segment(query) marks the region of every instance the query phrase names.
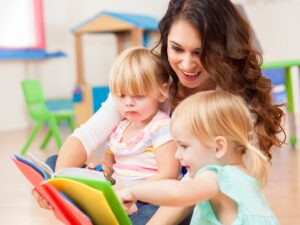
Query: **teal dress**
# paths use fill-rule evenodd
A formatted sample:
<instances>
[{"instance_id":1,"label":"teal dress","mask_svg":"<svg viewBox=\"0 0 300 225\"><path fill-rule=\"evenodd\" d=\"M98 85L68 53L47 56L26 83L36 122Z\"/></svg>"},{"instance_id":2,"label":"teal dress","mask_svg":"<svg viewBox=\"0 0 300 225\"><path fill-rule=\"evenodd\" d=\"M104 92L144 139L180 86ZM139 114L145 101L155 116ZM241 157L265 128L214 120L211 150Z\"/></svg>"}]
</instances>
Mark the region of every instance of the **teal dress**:
<instances>
[{"instance_id":1,"label":"teal dress","mask_svg":"<svg viewBox=\"0 0 300 225\"><path fill-rule=\"evenodd\" d=\"M238 214L232 225L277 225L279 224L268 204L260 187L259 181L252 177L244 173L236 167L232 166L208 166L201 169L197 172L196 176L205 171L209 170L217 173L219 187L221 192L236 202L238 211ZM194 209L191 225L222 225L215 215L209 201L204 201L196 205Z\"/></svg>"}]
</instances>

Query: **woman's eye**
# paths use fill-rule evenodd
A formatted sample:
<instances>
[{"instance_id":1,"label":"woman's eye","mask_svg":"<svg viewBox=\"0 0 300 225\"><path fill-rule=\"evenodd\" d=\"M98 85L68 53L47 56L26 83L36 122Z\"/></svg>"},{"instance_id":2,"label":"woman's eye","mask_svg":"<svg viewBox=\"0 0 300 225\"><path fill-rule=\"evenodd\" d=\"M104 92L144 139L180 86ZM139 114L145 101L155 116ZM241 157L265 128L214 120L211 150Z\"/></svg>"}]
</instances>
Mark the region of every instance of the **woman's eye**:
<instances>
[{"instance_id":1,"label":"woman's eye","mask_svg":"<svg viewBox=\"0 0 300 225\"><path fill-rule=\"evenodd\" d=\"M182 52L184 50L180 48L175 46L172 46L172 49L177 52Z\"/></svg>"}]
</instances>

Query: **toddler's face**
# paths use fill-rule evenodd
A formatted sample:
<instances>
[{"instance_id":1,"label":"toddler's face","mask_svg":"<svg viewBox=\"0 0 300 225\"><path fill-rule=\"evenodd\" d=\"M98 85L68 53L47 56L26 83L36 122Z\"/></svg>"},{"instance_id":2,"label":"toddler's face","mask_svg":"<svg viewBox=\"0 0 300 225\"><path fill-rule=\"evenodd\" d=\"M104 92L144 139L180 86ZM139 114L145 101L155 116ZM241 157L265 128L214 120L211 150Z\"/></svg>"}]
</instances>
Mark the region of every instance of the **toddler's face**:
<instances>
[{"instance_id":1,"label":"toddler's face","mask_svg":"<svg viewBox=\"0 0 300 225\"><path fill-rule=\"evenodd\" d=\"M117 96L115 97L117 106L121 114L127 119L133 122L145 122L145 123L149 122L156 113L158 110L160 101L156 98L148 96L140 96L120 95L122 96Z\"/></svg>"},{"instance_id":2,"label":"toddler's face","mask_svg":"<svg viewBox=\"0 0 300 225\"><path fill-rule=\"evenodd\" d=\"M204 145L199 139L199 138L194 135L190 132L190 129L182 119L173 119L171 129L171 133L173 138L177 145L177 150L175 156L181 163L181 165L186 167L191 177L194 177L196 172L201 168L214 162L214 152L211 148Z\"/></svg>"}]
</instances>

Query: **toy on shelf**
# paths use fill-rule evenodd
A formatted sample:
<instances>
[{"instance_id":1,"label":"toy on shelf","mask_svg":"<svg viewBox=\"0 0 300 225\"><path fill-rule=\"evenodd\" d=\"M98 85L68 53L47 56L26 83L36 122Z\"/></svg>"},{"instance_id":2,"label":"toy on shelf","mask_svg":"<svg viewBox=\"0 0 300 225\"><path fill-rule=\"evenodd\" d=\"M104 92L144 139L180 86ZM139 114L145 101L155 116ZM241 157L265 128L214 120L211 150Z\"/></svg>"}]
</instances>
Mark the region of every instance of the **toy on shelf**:
<instances>
[{"instance_id":1,"label":"toy on shelf","mask_svg":"<svg viewBox=\"0 0 300 225\"><path fill-rule=\"evenodd\" d=\"M113 33L116 37L117 53L120 53L125 47L125 41L129 36L130 46L142 45L147 46L152 36L158 35L158 19L149 16L125 13L101 12L93 17L76 26L76 27L72 29L75 39L76 48L77 80L73 98L75 102L74 106L75 110L75 120L76 126L78 126L87 120L98 108L107 96L109 91L107 87L103 87L102 91L96 91L101 87L95 87L97 90L95 90L88 84L86 82L84 74L82 40L82 35L89 33ZM102 94L96 96L94 94Z\"/></svg>"}]
</instances>

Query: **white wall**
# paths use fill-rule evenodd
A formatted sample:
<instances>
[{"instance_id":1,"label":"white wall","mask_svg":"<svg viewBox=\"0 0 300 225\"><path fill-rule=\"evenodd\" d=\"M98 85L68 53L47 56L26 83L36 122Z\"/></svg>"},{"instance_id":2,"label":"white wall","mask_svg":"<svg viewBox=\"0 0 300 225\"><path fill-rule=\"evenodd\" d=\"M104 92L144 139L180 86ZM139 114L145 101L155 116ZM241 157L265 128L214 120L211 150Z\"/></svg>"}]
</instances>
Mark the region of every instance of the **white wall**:
<instances>
[{"instance_id":1,"label":"white wall","mask_svg":"<svg viewBox=\"0 0 300 225\"><path fill-rule=\"evenodd\" d=\"M300 0L239 0L235 1L243 5L247 15L256 34L258 40L262 48L263 54L264 62L285 60L294 59L300 59L300 31L299 27L300 17ZM300 98L299 89L300 85L299 80L299 70L295 67L292 71L294 106L295 112L300 112Z\"/></svg>"},{"instance_id":2,"label":"white wall","mask_svg":"<svg viewBox=\"0 0 300 225\"><path fill-rule=\"evenodd\" d=\"M50 51L62 50L69 56L66 58L60 58L41 61L30 62L18 61L0 61L0 131L25 127L30 124L30 120L28 119L20 87L20 81L27 77L37 78L41 80L45 93L47 98L58 98L71 97L74 86L75 78L75 72L74 43L73 36L70 31L71 28L103 10L137 13L150 15L160 18L166 9L169 0L87 0L68 0L60 1L44 0L44 7L47 49ZM234 2L242 2L245 8L246 13L254 28L258 39L264 52L265 61L298 58L300 58L300 30L298 24L300 20L300 0L237 0ZM116 49L114 35L88 35L84 37L85 71L88 83L95 85L106 84L110 67L116 55Z\"/></svg>"},{"instance_id":3,"label":"white wall","mask_svg":"<svg viewBox=\"0 0 300 225\"><path fill-rule=\"evenodd\" d=\"M21 80L25 78L36 78L41 80L44 90L46 98L58 98L71 97L75 83L75 77L76 71L74 45L75 47L73 36L70 32L71 28L88 19L100 12L104 10L143 14L160 18L166 10L168 0L113 0L68 0L60 1L44 0L44 12L45 20L47 49L50 51L60 50L65 52L68 56L67 58L59 58L40 61L0 61L0 131L27 127L30 123L30 119L28 118L20 86ZM84 36L83 41L85 59L85 74L88 83L92 85L99 85L107 83L109 70L116 56L115 36L108 34L103 35L88 35Z\"/></svg>"},{"instance_id":4,"label":"white wall","mask_svg":"<svg viewBox=\"0 0 300 225\"><path fill-rule=\"evenodd\" d=\"M244 0L242 4L251 23L256 33L258 39L263 49L264 55L264 61L277 60L300 58L300 32L299 28L300 14L299 12L300 8L300 0L250 0L246 1Z\"/></svg>"}]
</instances>

